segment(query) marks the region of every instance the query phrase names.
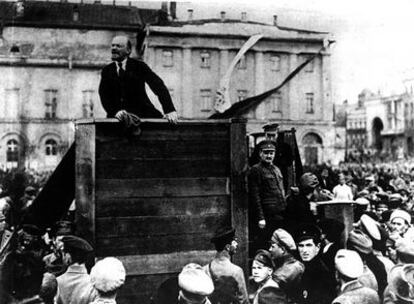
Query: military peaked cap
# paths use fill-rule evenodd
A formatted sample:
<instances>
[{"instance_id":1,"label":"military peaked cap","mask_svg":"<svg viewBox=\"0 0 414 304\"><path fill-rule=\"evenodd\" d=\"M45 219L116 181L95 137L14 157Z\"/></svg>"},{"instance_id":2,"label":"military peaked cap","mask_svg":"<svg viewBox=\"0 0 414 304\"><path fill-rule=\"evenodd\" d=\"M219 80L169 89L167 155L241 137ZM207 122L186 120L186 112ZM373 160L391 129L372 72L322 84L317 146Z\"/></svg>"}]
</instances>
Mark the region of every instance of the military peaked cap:
<instances>
[{"instance_id":1,"label":"military peaked cap","mask_svg":"<svg viewBox=\"0 0 414 304\"><path fill-rule=\"evenodd\" d=\"M211 238L211 242L216 244L217 243L226 243L224 244L231 243L235 236L235 230L233 227L229 226L225 226L220 228L216 231L214 236Z\"/></svg>"},{"instance_id":2,"label":"military peaked cap","mask_svg":"<svg viewBox=\"0 0 414 304\"><path fill-rule=\"evenodd\" d=\"M270 252L266 250L262 249L261 249L257 251L255 256L254 259L255 260L263 264L265 266L274 269L275 266Z\"/></svg>"},{"instance_id":3,"label":"military peaked cap","mask_svg":"<svg viewBox=\"0 0 414 304\"><path fill-rule=\"evenodd\" d=\"M266 150L276 150L276 143L273 141L269 140L265 140L259 143L260 152L261 151Z\"/></svg>"},{"instance_id":4,"label":"military peaked cap","mask_svg":"<svg viewBox=\"0 0 414 304\"><path fill-rule=\"evenodd\" d=\"M308 224L304 224L296 231L295 235L295 239L296 243L298 243L304 240L310 239L314 239L315 243L319 243L321 238L321 230L316 225Z\"/></svg>"},{"instance_id":5,"label":"military peaked cap","mask_svg":"<svg viewBox=\"0 0 414 304\"><path fill-rule=\"evenodd\" d=\"M91 252L93 251L93 247L85 240L79 237L72 235L67 235L62 238L62 242L64 243L64 248L67 249L75 249L80 250L86 252Z\"/></svg>"}]
</instances>

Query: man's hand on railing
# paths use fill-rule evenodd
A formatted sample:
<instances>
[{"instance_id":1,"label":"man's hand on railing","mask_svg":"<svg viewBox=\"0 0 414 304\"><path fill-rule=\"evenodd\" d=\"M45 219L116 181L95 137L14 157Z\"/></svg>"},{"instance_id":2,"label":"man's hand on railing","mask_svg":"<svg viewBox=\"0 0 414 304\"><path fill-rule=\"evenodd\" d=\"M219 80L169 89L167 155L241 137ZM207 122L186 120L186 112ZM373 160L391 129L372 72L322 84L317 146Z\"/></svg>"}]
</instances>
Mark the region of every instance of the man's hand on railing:
<instances>
[{"instance_id":1,"label":"man's hand on railing","mask_svg":"<svg viewBox=\"0 0 414 304\"><path fill-rule=\"evenodd\" d=\"M168 113L164 115L164 119L165 117L170 123L177 124L178 120L178 116L176 111L175 111Z\"/></svg>"},{"instance_id":2,"label":"man's hand on railing","mask_svg":"<svg viewBox=\"0 0 414 304\"><path fill-rule=\"evenodd\" d=\"M115 116L127 129L133 127L138 127L140 123L140 118L136 115L128 112L124 110L121 110L117 112Z\"/></svg>"},{"instance_id":3,"label":"man's hand on railing","mask_svg":"<svg viewBox=\"0 0 414 304\"><path fill-rule=\"evenodd\" d=\"M116 118L120 121L122 122L124 118L127 114L128 113L124 110L122 110L118 111L115 115L115 119Z\"/></svg>"}]
</instances>

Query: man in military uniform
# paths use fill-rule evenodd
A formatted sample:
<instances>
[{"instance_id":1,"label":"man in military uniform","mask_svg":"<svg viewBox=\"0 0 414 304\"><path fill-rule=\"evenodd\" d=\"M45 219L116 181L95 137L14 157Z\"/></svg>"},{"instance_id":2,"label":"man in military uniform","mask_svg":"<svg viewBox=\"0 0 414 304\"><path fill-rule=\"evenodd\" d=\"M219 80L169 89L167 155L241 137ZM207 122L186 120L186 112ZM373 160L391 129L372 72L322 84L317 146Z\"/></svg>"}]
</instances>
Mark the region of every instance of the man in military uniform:
<instances>
[{"instance_id":1,"label":"man in military uniform","mask_svg":"<svg viewBox=\"0 0 414 304\"><path fill-rule=\"evenodd\" d=\"M275 270L272 276L274 281L278 283L281 289L287 294L288 298L292 302L297 302L299 286L305 269L303 263L294 258L294 253L297 248L293 238L288 232L280 228L275 230L272 236L269 251L275 264Z\"/></svg>"},{"instance_id":2,"label":"man in military uniform","mask_svg":"<svg viewBox=\"0 0 414 304\"><path fill-rule=\"evenodd\" d=\"M273 163L276 148L274 142L266 140L259 143L260 155L260 162L253 166L250 171L249 178L249 187L250 203L252 211L252 217L251 227L257 238L256 242L259 248L265 248L266 243L275 229L281 226L283 219L283 214L286 208L285 195L283 184L283 177L280 170Z\"/></svg>"},{"instance_id":3,"label":"man in military uniform","mask_svg":"<svg viewBox=\"0 0 414 304\"><path fill-rule=\"evenodd\" d=\"M231 258L236 252L238 245L235 235L235 229L231 227L225 227L218 230L215 235L210 241L214 244L217 252L215 257L208 265L204 266L206 273L212 278L214 285L214 292L209 298L212 304L229 304L231 303L248 304L248 298L245 280L243 270L238 266L231 262Z\"/></svg>"},{"instance_id":4,"label":"man in military uniform","mask_svg":"<svg viewBox=\"0 0 414 304\"><path fill-rule=\"evenodd\" d=\"M88 304L94 301L98 295L92 284L85 265L88 254L93 251L92 246L85 240L79 237L71 235L62 237L62 241L64 245L63 251L64 253L64 259L69 266L64 274L60 275L57 279L58 283L57 304Z\"/></svg>"}]
</instances>

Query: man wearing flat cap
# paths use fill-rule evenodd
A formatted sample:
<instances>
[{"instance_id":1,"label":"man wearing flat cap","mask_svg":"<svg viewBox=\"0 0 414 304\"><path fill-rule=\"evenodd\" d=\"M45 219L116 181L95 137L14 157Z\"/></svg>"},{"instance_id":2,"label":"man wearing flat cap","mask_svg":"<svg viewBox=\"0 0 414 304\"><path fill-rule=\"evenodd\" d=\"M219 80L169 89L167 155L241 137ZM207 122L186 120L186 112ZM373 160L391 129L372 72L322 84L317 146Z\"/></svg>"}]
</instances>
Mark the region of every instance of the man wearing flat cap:
<instances>
[{"instance_id":1,"label":"man wearing flat cap","mask_svg":"<svg viewBox=\"0 0 414 304\"><path fill-rule=\"evenodd\" d=\"M60 275L57 279L58 283L57 304L88 304L94 301L97 297L97 292L92 285L91 280L85 265L87 257L93 250L92 246L85 240L79 237L71 235L67 235L62 238L63 246L63 258L69 266L64 274Z\"/></svg>"},{"instance_id":2,"label":"man wearing flat cap","mask_svg":"<svg viewBox=\"0 0 414 304\"><path fill-rule=\"evenodd\" d=\"M209 297L212 304L228 304L233 303L248 304L248 299L246 285L243 270L238 266L231 262L231 258L236 252L238 245L235 235L235 229L228 226L217 230L211 241L215 246L217 252L215 257L208 265L204 266L205 272L212 278L214 285L214 292Z\"/></svg>"},{"instance_id":3,"label":"man wearing flat cap","mask_svg":"<svg viewBox=\"0 0 414 304\"><path fill-rule=\"evenodd\" d=\"M116 258L112 257L106 257L95 264L92 269L90 276L92 284L97 291L98 295L97 299L91 304L116 304L116 300L117 292L123 285L125 283L126 273L125 269L121 261Z\"/></svg>"},{"instance_id":4,"label":"man wearing flat cap","mask_svg":"<svg viewBox=\"0 0 414 304\"><path fill-rule=\"evenodd\" d=\"M321 246L321 232L317 226L308 224L303 224L298 230L295 235L295 239L299 254L301 260L305 266L305 270L302 278L300 292L301 290L301 298L299 299L299 303L308 304L330 304L336 295L335 291L336 287L334 275L330 272L328 267L323 262L319 254Z\"/></svg>"},{"instance_id":5,"label":"man wearing flat cap","mask_svg":"<svg viewBox=\"0 0 414 304\"><path fill-rule=\"evenodd\" d=\"M338 297L333 300L332 304L379 304L380 302L378 295L373 289L364 286L357 280L363 273L364 265L358 253L352 250L340 249L337 253L335 257L336 277L340 286L340 292Z\"/></svg>"},{"instance_id":6,"label":"man wearing flat cap","mask_svg":"<svg viewBox=\"0 0 414 304\"><path fill-rule=\"evenodd\" d=\"M301 279L305 269L303 264L296 259L295 260L294 254L297 248L293 238L288 232L280 228L275 230L271 239L269 251L275 264L275 270L272 276L274 281L278 283L280 287L286 294L288 298L291 302L296 302L299 296L298 291Z\"/></svg>"},{"instance_id":7,"label":"man wearing flat cap","mask_svg":"<svg viewBox=\"0 0 414 304\"><path fill-rule=\"evenodd\" d=\"M276 145L273 141L266 140L259 143L260 155L260 162L252 167L250 171L248 180L250 201L251 219L252 230L256 233L260 235L257 240L257 247L263 248L275 229L280 227L286 206L284 185L283 184L283 177L280 170L273 163L275 156Z\"/></svg>"},{"instance_id":8,"label":"man wearing flat cap","mask_svg":"<svg viewBox=\"0 0 414 304\"><path fill-rule=\"evenodd\" d=\"M194 263L190 263L183 267L182 271L178 276L178 284L179 288L178 303L181 304L211 304L208 298L214 290L214 286L213 282L209 276L205 272L203 268L199 265Z\"/></svg>"},{"instance_id":9,"label":"man wearing flat cap","mask_svg":"<svg viewBox=\"0 0 414 304\"><path fill-rule=\"evenodd\" d=\"M379 295L382 295L387 284L387 275L384 264L373 254L373 243L370 237L358 229L353 229L349 234L347 242L347 248L355 251L359 254L366 267L364 267L364 274L360 278L360 282L365 286L377 290Z\"/></svg>"}]
</instances>

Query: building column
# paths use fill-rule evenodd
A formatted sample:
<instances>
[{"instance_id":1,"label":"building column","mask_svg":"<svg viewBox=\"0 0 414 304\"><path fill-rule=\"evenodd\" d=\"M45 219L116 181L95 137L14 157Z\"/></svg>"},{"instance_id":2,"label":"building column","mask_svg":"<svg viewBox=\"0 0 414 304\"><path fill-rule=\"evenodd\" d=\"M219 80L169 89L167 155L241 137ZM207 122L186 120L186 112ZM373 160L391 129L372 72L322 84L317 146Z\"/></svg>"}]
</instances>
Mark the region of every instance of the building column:
<instances>
[{"instance_id":1,"label":"building column","mask_svg":"<svg viewBox=\"0 0 414 304\"><path fill-rule=\"evenodd\" d=\"M265 90L264 75L264 73L263 52L259 51L255 51L255 84L254 88L255 90L254 95L262 94ZM266 118L266 108L263 102L259 105L256 110L256 118L260 120L262 120ZM253 93L248 95L253 96Z\"/></svg>"},{"instance_id":2,"label":"building column","mask_svg":"<svg viewBox=\"0 0 414 304\"><path fill-rule=\"evenodd\" d=\"M321 106L322 111L321 116L323 120L332 121L333 119L333 106L332 97L331 74L331 59L329 54L323 54L321 57Z\"/></svg>"},{"instance_id":3,"label":"building column","mask_svg":"<svg viewBox=\"0 0 414 304\"><path fill-rule=\"evenodd\" d=\"M300 102L303 102L304 98L303 96L299 96L298 91L298 86L294 84L296 81L295 77L289 81L288 84L287 108L287 112L284 116L289 118L293 120L298 120L300 117L302 112L304 112L306 105L299 107ZM291 53L289 56L289 66L288 75L297 67L297 54Z\"/></svg>"},{"instance_id":4,"label":"building column","mask_svg":"<svg viewBox=\"0 0 414 304\"><path fill-rule=\"evenodd\" d=\"M181 109L180 114L185 118L189 118L193 117L193 95L192 88L193 90L192 83L192 75L191 52L191 48L185 45L183 48L182 64L181 95L181 103L180 107Z\"/></svg>"}]
</instances>

